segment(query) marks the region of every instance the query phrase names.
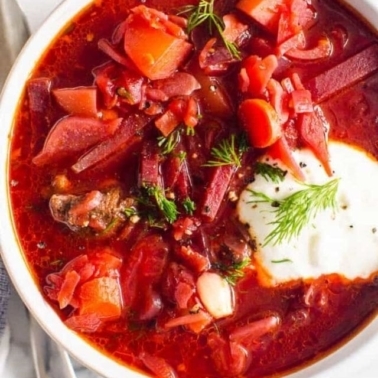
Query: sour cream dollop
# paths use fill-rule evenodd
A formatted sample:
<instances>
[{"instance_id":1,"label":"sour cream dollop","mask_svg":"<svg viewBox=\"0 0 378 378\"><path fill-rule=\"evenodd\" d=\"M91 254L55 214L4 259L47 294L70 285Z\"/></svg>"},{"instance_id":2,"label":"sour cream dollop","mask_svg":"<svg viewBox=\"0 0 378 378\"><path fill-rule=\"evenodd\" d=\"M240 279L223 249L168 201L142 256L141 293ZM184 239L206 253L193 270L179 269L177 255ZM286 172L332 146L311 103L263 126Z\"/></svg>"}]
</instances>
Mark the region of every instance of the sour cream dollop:
<instances>
[{"instance_id":1,"label":"sour cream dollop","mask_svg":"<svg viewBox=\"0 0 378 378\"><path fill-rule=\"evenodd\" d=\"M378 161L360 149L340 142L330 141L329 148L333 177L328 177L319 162L309 150L303 149L295 152L295 159L301 163L307 184L322 185L338 177L339 181L336 197L336 207L319 212L313 220L297 236L278 244L264 242L275 226L271 224L275 219L275 208L269 203L251 203L251 191L263 193L275 200L279 201L304 188L289 172L278 185L266 180L261 174L257 174L254 182L248 185L242 193L237 206L237 210L240 221L247 225L250 235L256 241L257 250L254 256L255 265L262 283L269 286L298 279L313 279L325 274L337 273L348 279L367 278L378 270ZM262 162L273 165L279 163L263 156Z\"/></svg>"}]
</instances>

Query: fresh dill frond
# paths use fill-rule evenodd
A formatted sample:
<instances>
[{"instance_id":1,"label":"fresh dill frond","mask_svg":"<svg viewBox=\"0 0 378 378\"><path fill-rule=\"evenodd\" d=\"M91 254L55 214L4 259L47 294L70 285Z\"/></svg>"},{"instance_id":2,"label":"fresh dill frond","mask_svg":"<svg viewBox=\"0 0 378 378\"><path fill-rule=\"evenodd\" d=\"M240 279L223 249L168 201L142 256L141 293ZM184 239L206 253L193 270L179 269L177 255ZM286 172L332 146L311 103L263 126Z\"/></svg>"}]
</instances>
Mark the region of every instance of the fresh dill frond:
<instances>
[{"instance_id":1,"label":"fresh dill frond","mask_svg":"<svg viewBox=\"0 0 378 378\"><path fill-rule=\"evenodd\" d=\"M218 147L213 147L211 151L211 156L212 154L213 159L208 161L204 166L210 167L228 165L234 165L237 167L241 167L241 156L243 152L244 146L243 144L241 149L240 144L236 142L236 138L233 133L228 139L224 139L219 143Z\"/></svg>"},{"instance_id":2,"label":"fresh dill frond","mask_svg":"<svg viewBox=\"0 0 378 378\"><path fill-rule=\"evenodd\" d=\"M215 264L214 267L219 270L220 273L223 277L229 284L234 286L237 282L239 280L244 277L245 273L245 268L249 266L251 262L250 258L245 258L239 262L235 262L229 265L225 265L220 263L219 264Z\"/></svg>"},{"instance_id":3,"label":"fresh dill frond","mask_svg":"<svg viewBox=\"0 0 378 378\"><path fill-rule=\"evenodd\" d=\"M134 207L128 207L123 210L127 218L129 218L135 215L138 215L138 212L136 208Z\"/></svg>"},{"instance_id":4,"label":"fresh dill frond","mask_svg":"<svg viewBox=\"0 0 378 378\"><path fill-rule=\"evenodd\" d=\"M271 262L277 264L284 263L288 263L288 262L292 263L292 260L287 258L279 260L271 260Z\"/></svg>"},{"instance_id":5,"label":"fresh dill frond","mask_svg":"<svg viewBox=\"0 0 378 378\"><path fill-rule=\"evenodd\" d=\"M193 201L188 197L183 200L182 204L187 214L192 215L196 209L196 205L194 201Z\"/></svg>"},{"instance_id":6,"label":"fresh dill frond","mask_svg":"<svg viewBox=\"0 0 378 378\"><path fill-rule=\"evenodd\" d=\"M339 179L334 179L323 185L309 184L303 184L305 188L296 192L281 200L276 200L271 198L263 193L250 190L252 200L247 203L270 203L275 209L271 211L275 214L275 220L269 223L275 228L269 233L264 241L264 245L271 244L275 245L280 244L285 241L290 241L293 237L298 237L303 228L311 222L319 212L328 209L336 210L336 196L338 188Z\"/></svg>"},{"instance_id":7,"label":"fresh dill frond","mask_svg":"<svg viewBox=\"0 0 378 378\"><path fill-rule=\"evenodd\" d=\"M271 181L278 184L278 183L283 181L287 173L287 171L285 171L278 167L270 165L270 164L259 162L257 162L255 166L255 170L256 174L260 174L267 181Z\"/></svg>"},{"instance_id":8,"label":"fresh dill frond","mask_svg":"<svg viewBox=\"0 0 378 378\"><path fill-rule=\"evenodd\" d=\"M240 52L236 44L227 40L224 36L223 32L225 29L225 25L223 19L215 13L214 8L214 0L200 0L198 5L190 5L183 7L179 14L185 14L189 13L187 27L188 34L196 28L206 22L210 35L213 35L214 31L217 31L223 43L233 58L240 60L241 56Z\"/></svg>"},{"instance_id":9,"label":"fresh dill frond","mask_svg":"<svg viewBox=\"0 0 378 378\"><path fill-rule=\"evenodd\" d=\"M177 207L174 201L168 200L165 195L164 191L161 187L157 186L151 186L146 188L149 195L154 197L156 204L162 213L166 220L170 223L172 223L177 219L178 213Z\"/></svg>"},{"instance_id":10,"label":"fresh dill frond","mask_svg":"<svg viewBox=\"0 0 378 378\"><path fill-rule=\"evenodd\" d=\"M162 149L161 151L163 155L167 155L171 153L180 141L180 131L178 130L174 130L176 131L171 132L167 137L161 136L157 138L158 142L158 146Z\"/></svg>"},{"instance_id":11,"label":"fresh dill frond","mask_svg":"<svg viewBox=\"0 0 378 378\"><path fill-rule=\"evenodd\" d=\"M186 159L187 155L188 154L184 151L180 151L176 156L179 158L181 163Z\"/></svg>"},{"instance_id":12,"label":"fresh dill frond","mask_svg":"<svg viewBox=\"0 0 378 378\"><path fill-rule=\"evenodd\" d=\"M195 134L195 128L191 126L187 126L189 127L186 127L186 135L189 136L194 136Z\"/></svg>"},{"instance_id":13,"label":"fresh dill frond","mask_svg":"<svg viewBox=\"0 0 378 378\"><path fill-rule=\"evenodd\" d=\"M133 98L130 92L124 87L119 87L118 89L117 87L116 93L121 97L125 99L130 102L133 102Z\"/></svg>"}]
</instances>

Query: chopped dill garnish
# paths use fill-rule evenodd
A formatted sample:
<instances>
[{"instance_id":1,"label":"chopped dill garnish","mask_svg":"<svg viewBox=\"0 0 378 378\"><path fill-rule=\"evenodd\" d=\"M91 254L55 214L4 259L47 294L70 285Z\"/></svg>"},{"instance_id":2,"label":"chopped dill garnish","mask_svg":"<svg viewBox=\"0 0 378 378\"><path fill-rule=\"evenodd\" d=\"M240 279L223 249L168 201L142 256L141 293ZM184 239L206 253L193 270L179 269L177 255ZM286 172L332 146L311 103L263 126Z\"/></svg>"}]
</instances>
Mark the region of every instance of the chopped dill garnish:
<instances>
[{"instance_id":1,"label":"chopped dill garnish","mask_svg":"<svg viewBox=\"0 0 378 378\"><path fill-rule=\"evenodd\" d=\"M271 181L274 183L278 183L283 181L287 173L287 171L285 171L278 167L270 165L270 164L259 162L257 162L255 166L255 170L256 174L260 174L267 181Z\"/></svg>"},{"instance_id":2,"label":"chopped dill garnish","mask_svg":"<svg viewBox=\"0 0 378 378\"><path fill-rule=\"evenodd\" d=\"M196 205L194 201L193 201L188 197L183 200L182 204L187 214L192 215L193 215L194 212L196 208Z\"/></svg>"},{"instance_id":3,"label":"chopped dill garnish","mask_svg":"<svg viewBox=\"0 0 378 378\"><path fill-rule=\"evenodd\" d=\"M179 158L181 163L186 159L187 155L188 154L184 151L180 151L176 156Z\"/></svg>"},{"instance_id":4,"label":"chopped dill garnish","mask_svg":"<svg viewBox=\"0 0 378 378\"><path fill-rule=\"evenodd\" d=\"M121 97L129 101L129 102L133 102L133 98L130 92L124 87L119 87L116 91L117 94Z\"/></svg>"},{"instance_id":5,"label":"chopped dill garnish","mask_svg":"<svg viewBox=\"0 0 378 378\"><path fill-rule=\"evenodd\" d=\"M191 126L187 126L186 129L186 135L189 136L194 136L195 134L195 128Z\"/></svg>"},{"instance_id":6,"label":"chopped dill garnish","mask_svg":"<svg viewBox=\"0 0 378 378\"><path fill-rule=\"evenodd\" d=\"M276 200L271 198L263 193L249 190L253 199L247 202L252 204L261 203L270 203L275 209L271 211L275 214L275 220L269 223L275 227L267 236L264 242L264 246L270 243L274 245L279 244L285 241L290 241L293 237L298 237L303 228L312 221L320 211L323 211L329 208L335 210L336 208L336 194L338 189L339 179L334 179L323 185L307 184L302 184L305 188L296 192L281 200Z\"/></svg>"},{"instance_id":7,"label":"chopped dill garnish","mask_svg":"<svg viewBox=\"0 0 378 378\"><path fill-rule=\"evenodd\" d=\"M289 262L292 263L292 260L287 258L279 260L271 260L271 262L277 264L281 263L285 263Z\"/></svg>"},{"instance_id":8,"label":"chopped dill garnish","mask_svg":"<svg viewBox=\"0 0 378 378\"><path fill-rule=\"evenodd\" d=\"M240 52L236 44L227 40L222 32L225 30L225 25L223 19L215 13L214 8L214 4L215 0L200 0L198 5L190 5L183 7L179 14L185 14L190 13L188 17L187 29L188 33L192 32L194 29L203 24L206 23L210 34L212 35L216 29L223 43L233 58L240 60L241 58Z\"/></svg>"},{"instance_id":9,"label":"chopped dill garnish","mask_svg":"<svg viewBox=\"0 0 378 378\"><path fill-rule=\"evenodd\" d=\"M151 186L146 188L147 190L148 195L153 196L155 200L158 207L167 221L170 223L172 223L177 219L178 213L177 207L174 201L168 200L165 195L164 191L161 187L157 186Z\"/></svg>"},{"instance_id":10,"label":"chopped dill garnish","mask_svg":"<svg viewBox=\"0 0 378 378\"><path fill-rule=\"evenodd\" d=\"M157 138L158 140L158 146L161 147L162 151L161 151L163 155L167 155L171 153L180 141L180 130L176 130L172 132L166 137L162 136Z\"/></svg>"},{"instance_id":11,"label":"chopped dill garnish","mask_svg":"<svg viewBox=\"0 0 378 378\"><path fill-rule=\"evenodd\" d=\"M233 133L229 138L221 141L217 147L212 147L211 154L213 159L208 161L204 166L210 167L228 165L234 165L237 167L241 167L241 156L245 149L244 143L242 138L236 142L236 137Z\"/></svg>"},{"instance_id":12,"label":"chopped dill garnish","mask_svg":"<svg viewBox=\"0 0 378 378\"><path fill-rule=\"evenodd\" d=\"M136 208L134 207L129 207L127 208L124 209L125 216L129 218L135 215L138 215L138 212Z\"/></svg>"},{"instance_id":13,"label":"chopped dill garnish","mask_svg":"<svg viewBox=\"0 0 378 378\"><path fill-rule=\"evenodd\" d=\"M227 282L231 285L236 285L237 281L244 277L245 273L245 268L250 265L251 261L250 258L245 258L239 262L235 262L229 265L221 264L222 263L214 264L215 268L219 270L220 273Z\"/></svg>"}]
</instances>

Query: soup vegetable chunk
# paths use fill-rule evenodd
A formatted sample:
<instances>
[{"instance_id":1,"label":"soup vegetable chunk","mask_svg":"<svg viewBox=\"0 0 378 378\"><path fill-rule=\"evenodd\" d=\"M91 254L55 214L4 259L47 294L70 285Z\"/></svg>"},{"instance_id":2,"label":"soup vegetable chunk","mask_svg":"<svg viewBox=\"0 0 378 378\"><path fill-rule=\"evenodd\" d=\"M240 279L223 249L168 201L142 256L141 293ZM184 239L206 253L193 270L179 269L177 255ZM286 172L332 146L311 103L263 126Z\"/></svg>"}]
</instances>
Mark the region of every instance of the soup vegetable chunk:
<instances>
[{"instance_id":1,"label":"soup vegetable chunk","mask_svg":"<svg viewBox=\"0 0 378 378\"><path fill-rule=\"evenodd\" d=\"M378 217L375 208L378 201L378 129L378 45L376 36L360 20L336 1L306 0L234 0L166 1L98 0L68 25L37 65L25 89L12 136L9 182L14 220L24 253L42 293L67 326L106 354L132 368L157 377L255 377L280 375L316 360L346 340L375 316L378 302Z\"/></svg>"}]
</instances>

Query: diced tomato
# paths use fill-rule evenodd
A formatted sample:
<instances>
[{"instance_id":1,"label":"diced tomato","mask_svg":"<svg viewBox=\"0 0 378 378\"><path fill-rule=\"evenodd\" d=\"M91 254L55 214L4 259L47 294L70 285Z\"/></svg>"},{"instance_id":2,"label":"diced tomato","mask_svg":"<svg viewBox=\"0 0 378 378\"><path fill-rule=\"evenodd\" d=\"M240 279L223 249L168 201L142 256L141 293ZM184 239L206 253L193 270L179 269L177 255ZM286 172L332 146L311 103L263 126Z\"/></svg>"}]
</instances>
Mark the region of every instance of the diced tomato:
<instances>
[{"instance_id":1,"label":"diced tomato","mask_svg":"<svg viewBox=\"0 0 378 378\"><path fill-rule=\"evenodd\" d=\"M79 311L80 315L90 315L95 314L100 320L113 320L119 318L121 314L121 296L119 284L117 279L108 277L100 277L88 281L81 285L79 294L80 302Z\"/></svg>"},{"instance_id":2,"label":"diced tomato","mask_svg":"<svg viewBox=\"0 0 378 378\"><path fill-rule=\"evenodd\" d=\"M143 352L139 357L141 360L150 371L158 378L177 378L177 376L173 368L162 358Z\"/></svg>"},{"instance_id":3,"label":"diced tomato","mask_svg":"<svg viewBox=\"0 0 378 378\"><path fill-rule=\"evenodd\" d=\"M97 117L98 114L97 109L97 88L92 86L93 87L86 87L66 88L54 89L52 92L57 101L62 108L69 114L87 117Z\"/></svg>"},{"instance_id":4,"label":"diced tomato","mask_svg":"<svg viewBox=\"0 0 378 378\"><path fill-rule=\"evenodd\" d=\"M236 7L251 17L261 25L268 30L273 34L276 35L278 29L278 25L279 21L281 8L285 6L286 0L241 0L237 3Z\"/></svg>"},{"instance_id":5,"label":"diced tomato","mask_svg":"<svg viewBox=\"0 0 378 378\"><path fill-rule=\"evenodd\" d=\"M329 38L325 37L320 39L319 40L317 45L311 49L305 49L299 45L293 47L289 49L285 52L285 56L293 59L306 60L306 61L311 60L315 60L324 59L330 56L332 52L332 44Z\"/></svg>"},{"instance_id":6,"label":"diced tomato","mask_svg":"<svg viewBox=\"0 0 378 378\"><path fill-rule=\"evenodd\" d=\"M222 204L225 199L225 195L229 186L230 182L235 170L235 167L228 165L223 165L225 166L214 167L209 182L206 188L205 188L203 200L200 213L205 220L210 222L215 219Z\"/></svg>"},{"instance_id":7,"label":"diced tomato","mask_svg":"<svg viewBox=\"0 0 378 378\"><path fill-rule=\"evenodd\" d=\"M182 38L176 37L177 33L186 34L181 30L176 30L172 35L172 28L166 27L174 24L168 25L166 21L159 18L154 16L152 10L142 5L138 7L143 14L135 11L129 15L126 21L127 25L125 29L124 42L124 48L126 53L131 59L141 72L151 80L162 79L166 78L172 75L189 54L192 48L191 44L187 42ZM150 24L151 20L155 24Z\"/></svg>"},{"instance_id":8,"label":"diced tomato","mask_svg":"<svg viewBox=\"0 0 378 378\"><path fill-rule=\"evenodd\" d=\"M178 220L173 223L173 235L174 239L178 241L184 239L185 236L189 237L197 230L200 225L200 221L193 217L180 217Z\"/></svg>"},{"instance_id":9,"label":"diced tomato","mask_svg":"<svg viewBox=\"0 0 378 378\"><path fill-rule=\"evenodd\" d=\"M273 145L269 147L266 153L274 159L280 160L290 171L298 181L304 181L305 177L299 165L296 161L287 142L286 138L283 136L276 141Z\"/></svg>"},{"instance_id":10,"label":"diced tomato","mask_svg":"<svg viewBox=\"0 0 378 378\"><path fill-rule=\"evenodd\" d=\"M33 163L39 166L47 164L52 164L63 159L83 151L104 140L115 133L120 126L122 120L118 119L110 121L103 121L95 118L91 118L74 116L68 116L61 119L53 126L46 139L42 150L38 155L33 158Z\"/></svg>"},{"instance_id":11,"label":"diced tomato","mask_svg":"<svg viewBox=\"0 0 378 378\"><path fill-rule=\"evenodd\" d=\"M243 61L243 68L245 68L248 77L249 83L247 92L251 95L256 97L260 97L264 92L268 83L272 76L278 65L277 57L272 54L262 59L253 55L249 57Z\"/></svg>"},{"instance_id":12,"label":"diced tomato","mask_svg":"<svg viewBox=\"0 0 378 378\"><path fill-rule=\"evenodd\" d=\"M332 169L330 165L329 158L328 148L326 140L326 128L321 119L315 111L311 113L306 113L301 115L298 120L298 127L300 136L306 145L312 150L316 157L322 164L326 172L330 176L332 176Z\"/></svg>"},{"instance_id":13,"label":"diced tomato","mask_svg":"<svg viewBox=\"0 0 378 378\"><path fill-rule=\"evenodd\" d=\"M247 99L242 102L239 108L238 114L241 123L248 136L251 145L258 148L264 148L270 146L276 142L282 135L281 123L277 113L270 103L261 99Z\"/></svg>"}]
</instances>

